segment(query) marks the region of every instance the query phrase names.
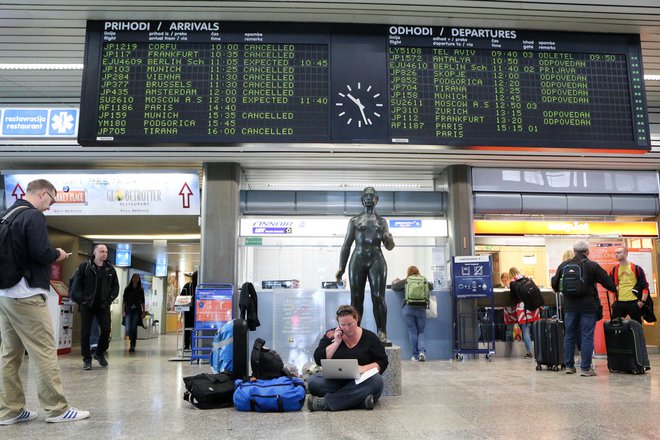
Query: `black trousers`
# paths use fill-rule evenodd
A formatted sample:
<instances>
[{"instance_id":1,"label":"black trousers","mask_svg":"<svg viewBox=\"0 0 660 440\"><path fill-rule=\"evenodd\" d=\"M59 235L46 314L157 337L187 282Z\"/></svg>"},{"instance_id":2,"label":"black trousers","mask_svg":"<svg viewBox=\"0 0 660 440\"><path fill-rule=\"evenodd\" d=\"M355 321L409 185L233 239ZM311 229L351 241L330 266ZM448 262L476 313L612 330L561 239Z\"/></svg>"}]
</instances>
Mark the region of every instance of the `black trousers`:
<instances>
[{"instance_id":1,"label":"black trousers","mask_svg":"<svg viewBox=\"0 0 660 440\"><path fill-rule=\"evenodd\" d=\"M109 348L109 339L111 327L111 316L109 308L94 308L83 306L81 308L81 351L83 359L87 361L91 361L90 340L93 320L96 316L100 330L99 341L96 349L96 353L103 353Z\"/></svg>"},{"instance_id":2,"label":"black trousers","mask_svg":"<svg viewBox=\"0 0 660 440\"><path fill-rule=\"evenodd\" d=\"M641 325L642 321L642 313L637 300L631 301L617 301L612 304L612 319L620 317L625 318L628 314L631 319L638 321Z\"/></svg>"}]
</instances>

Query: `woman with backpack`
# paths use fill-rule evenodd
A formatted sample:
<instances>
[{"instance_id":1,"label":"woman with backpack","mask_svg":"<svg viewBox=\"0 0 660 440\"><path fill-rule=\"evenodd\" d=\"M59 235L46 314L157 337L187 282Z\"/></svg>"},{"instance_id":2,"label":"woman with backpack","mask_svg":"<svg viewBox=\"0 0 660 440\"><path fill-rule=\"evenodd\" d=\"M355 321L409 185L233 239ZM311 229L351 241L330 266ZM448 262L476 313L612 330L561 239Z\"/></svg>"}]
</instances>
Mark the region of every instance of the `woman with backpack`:
<instances>
[{"instance_id":1,"label":"woman with backpack","mask_svg":"<svg viewBox=\"0 0 660 440\"><path fill-rule=\"evenodd\" d=\"M403 280L396 278L392 283L392 290L397 291L405 290L404 298L403 313L407 326L410 343L412 350L412 361L426 362L426 355L425 336L424 334L426 322L426 310L429 304L430 290L429 284L426 278L420 274L419 269L415 266L410 266L407 270L407 277Z\"/></svg>"},{"instance_id":2,"label":"woman with backpack","mask_svg":"<svg viewBox=\"0 0 660 440\"><path fill-rule=\"evenodd\" d=\"M522 337L526 350L525 358L533 358L533 347L531 337L531 324L536 321L540 320L540 312L538 307L530 310L525 306L524 298L529 296L529 290L534 288L538 289L533 281L525 276L516 266L509 269L509 275L511 280L509 285L510 291L515 307L515 314L517 322L522 331Z\"/></svg>"}]
</instances>

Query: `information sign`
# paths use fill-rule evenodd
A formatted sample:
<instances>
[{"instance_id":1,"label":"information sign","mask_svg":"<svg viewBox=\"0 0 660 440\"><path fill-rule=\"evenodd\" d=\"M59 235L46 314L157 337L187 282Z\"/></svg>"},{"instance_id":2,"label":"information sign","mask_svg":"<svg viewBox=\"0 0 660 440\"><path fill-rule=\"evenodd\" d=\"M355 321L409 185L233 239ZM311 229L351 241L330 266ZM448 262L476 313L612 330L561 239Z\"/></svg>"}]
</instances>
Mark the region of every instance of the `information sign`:
<instances>
[{"instance_id":1,"label":"information sign","mask_svg":"<svg viewBox=\"0 0 660 440\"><path fill-rule=\"evenodd\" d=\"M456 298L470 298L493 297L492 274L492 263L489 255L480 255L478 256L460 256L452 257L452 268L453 276L452 280L453 286L453 292Z\"/></svg>"}]
</instances>

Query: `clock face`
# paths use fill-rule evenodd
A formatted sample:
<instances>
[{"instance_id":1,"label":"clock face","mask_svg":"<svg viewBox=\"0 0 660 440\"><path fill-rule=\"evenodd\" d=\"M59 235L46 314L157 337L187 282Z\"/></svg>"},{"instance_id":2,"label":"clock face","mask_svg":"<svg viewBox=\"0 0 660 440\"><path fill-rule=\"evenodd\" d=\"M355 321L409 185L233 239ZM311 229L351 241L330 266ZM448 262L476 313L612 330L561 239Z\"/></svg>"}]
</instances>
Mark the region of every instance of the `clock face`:
<instances>
[{"instance_id":1,"label":"clock face","mask_svg":"<svg viewBox=\"0 0 660 440\"><path fill-rule=\"evenodd\" d=\"M338 93L338 98L336 104L337 112L340 119L344 121L348 125L360 128L371 126L377 118L381 118L384 106L380 93L376 92L371 85L359 83L353 85L347 84L345 90Z\"/></svg>"}]
</instances>

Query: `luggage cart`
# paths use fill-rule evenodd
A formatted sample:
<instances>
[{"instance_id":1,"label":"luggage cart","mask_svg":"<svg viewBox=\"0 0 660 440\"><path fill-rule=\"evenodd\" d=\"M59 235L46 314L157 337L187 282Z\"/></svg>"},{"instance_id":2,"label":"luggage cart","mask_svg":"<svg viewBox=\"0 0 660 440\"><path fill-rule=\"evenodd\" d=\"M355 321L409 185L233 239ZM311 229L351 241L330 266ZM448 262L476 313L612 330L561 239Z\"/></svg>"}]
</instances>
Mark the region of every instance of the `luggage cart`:
<instances>
[{"instance_id":1,"label":"luggage cart","mask_svg":"<svg viewBox=\"0 0 660 440\"><path fill-rule=\"evenodd\" d=\"M192 334L191 345L191 354L190 359L191 363L209 362L214 336L218 329L227 322L233 319L233 306L234 286L230 284L220 283L205 283L203 284L198 284L195 293L195 317Z\"/></svg>"},{"instance_id":2,"label":"luggage cart","mask_svg":"<svg viewBox=\"0 0 660 440\"><path fill-rule=\"evenodd\" d=\"M490 255L479 255L477 256L464 256L452 257L452 284L451 288L454 313L454 348L453 353L456 360L464 361L464 355L484 354L489 362L495 353L494 298L492 284L492 265ZM489 303L483 312L470 310L466 312L462 311L462 303L466 301L474 301L475 298L489 298Z\"/></svg>"}]
</instances>

